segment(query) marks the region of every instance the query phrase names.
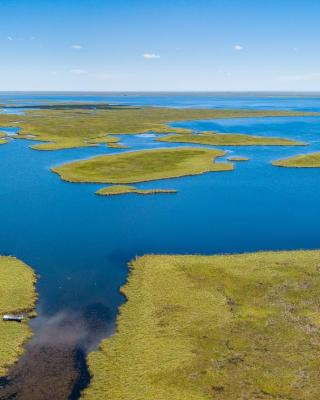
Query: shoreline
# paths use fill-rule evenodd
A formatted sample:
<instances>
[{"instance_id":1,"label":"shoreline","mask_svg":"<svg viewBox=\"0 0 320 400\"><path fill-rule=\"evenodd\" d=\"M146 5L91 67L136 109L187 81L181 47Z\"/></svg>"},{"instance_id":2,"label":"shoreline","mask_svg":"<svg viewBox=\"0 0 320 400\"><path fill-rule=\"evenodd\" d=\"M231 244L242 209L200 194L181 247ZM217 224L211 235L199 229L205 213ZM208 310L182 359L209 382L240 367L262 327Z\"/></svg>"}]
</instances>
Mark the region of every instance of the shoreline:
<instances>
[{"instance_id":1,"label":"shoreline","mask_svg":"<svg viewBox=\"0 0 320 400\"><path fill-rule=\"evenodd\" d=\"M36 289L37 276L31 267L14 257L10 256L0 256L0 281L3 288L0 294L0 327L2 343L0 354L0 376L4 377L12 366L13 366L25 352L25 344L33 337L33 332L28 323L31 318L35 317L35 308L38 297ZM26 314L23 321L19 323L15 322L7 322L2 320L2 314Z\"/></svg>"}]
</instances>

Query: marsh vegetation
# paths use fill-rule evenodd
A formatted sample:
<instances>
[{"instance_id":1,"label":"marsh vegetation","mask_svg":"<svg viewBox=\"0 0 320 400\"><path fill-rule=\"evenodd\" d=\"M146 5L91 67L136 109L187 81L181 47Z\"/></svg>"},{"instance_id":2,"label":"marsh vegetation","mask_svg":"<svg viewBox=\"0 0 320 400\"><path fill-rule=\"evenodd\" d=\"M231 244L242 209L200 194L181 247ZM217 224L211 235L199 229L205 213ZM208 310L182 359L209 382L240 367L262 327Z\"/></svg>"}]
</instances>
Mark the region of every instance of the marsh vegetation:
<instances>
[{"instance_id":1,"label":"marsh vegetation","mask_svg":"<svg viewBox=\"0 0 320 400\"><path fill-rule=\"evenodd\" d=\"M202 132L204 133L192 134L182 134L170 135L163 137L157 139L157 141L165 142L178 143L190 143L208 145L233 146L302 146L307 144L305 143L288 139L272 137L255 136L251 135L241 134L234 134L230 133L224 134L219 134L215 132Z\"/></svg>"},{"instance_id":2,"label":"marsh vegetation","mask_svg":"<svg viewBox=\"0 0 320 400\"><path fill-rule=\"evenodd\" d=\"M34 135L33 140L45 142L31 146L35 149L42 150L54 150L68 148L95 146L101 143L114 144L114 138L111 134L137 134L152 131L160 133L178 133L184 134L192 132L183 128L173 128L168 125L171 121L204 120L222 118L249 117L290 116L306 116L319 115L319 113L269 110L234 110L212 109L181 109L154 107L123 107L103 109L87 109L78 104L77 108L65 109L57 109L57 107L50 109L28 110L17 119L17 115L7 114L0 114L0 126L10 126L22 128L16 137L25 138L29 135Z\"/></svg>"},{"instance_id":3,"label":"marsh vegetation","mask_svg":"<svg viewBox=\"0 0 320 400\"><path fill-rule=\"evenodd\" d=\"M227 158L228 161L235 162L248 161L249 159L248 157L240 156L231 156Z\"/></svg>"},{"instance_id":4,"label":"marsh vegetation","mask_svg":"<svg viewBox=\"0 0 320 400\"><path fill-rule=\"evenodd\" d=\"M320 168L320 152L316 152L318 153L312 153L299 155L295 156L285 159L274 161L272 164L275 166L284 167L305 168Z\"/></svg>"},{"instance_id":5,"label":"marsh vegetation","mask_svg":"<svg viewBox=\"0 0 320 400\"><path fill-rule=\"evenodd\" d=\"M200 174L213 171L226 171L234 169L232 163L219 163L213 162L219 157L223 156L225 152L220 150L199 148L188 148L183 148L148 150L122 153L114 155L99 156L86 160L73 162L52 168L52 171L60 175L61 179L71 182L84 182L105 183L124 184L179 177L183 176Z\"/></svg>"},{"instance_id":6,"label":"marsh vegetation","mask_svg":"<svg viewBox=\"0 0 320 400\"><path fill-rule=\"evenodd\" d=\"M4 376L7 372L9 367L16 362L23 352L23 344L31 337L32 333L27 323L28 317L33 314L37 297L35 287L36 277L32 269L21 261L13 257L4 256L0 256L0 331L1 342L0 351L0 376ZM5 314L18 314L23 312L25 319L20 323L3 321L1 317Z\"/></svg>"},{"instance_id":7,"label":"marsh vegetation","mask_svg":"<svg viewBox=\"0 0 320 400\"><path fill-rule=\"evenodd\" d=\"M102 342L99 350L90 354L88 358L89 367L93 376L90 387L82 395L83 400L138 400L202 400L206 399L237 400L241 398L256 399L318 399L320 388L318 376L320 362L318 355L320 328L319 309L320 281L319 267L320 251L293 251L289 252L266 252L237 255L207 256L145 256L134 261L128 282L122 290L128 300L122 307L118 319L118 331L114 336Z\"/></svg>"},{"instance_id":8,"label":"marsh vegetation","mask_svg":"<svg viewBox=\"0 0 320 400\"><path fill-rule=\"evenodd\" d=\"M104 196L109 196L125 194L130 194L130 193L143 195L160 194L171 193L175 193L178 191L171 189L137 189L136 187L127 185L112 185L114 186L110 186L102 188L97 191L96 190L96 194Z\"/></svg>"},{"instance_id":9,"label":"marsh vegetation","mask_svg":"<svg viewBox=\"0 0 320 400\"><path fill-rule=\"evenodd\" d=\"M1 144L5 144L7 143L6 134L0 131L0 146Z\"/></svg>"}]
</instances>

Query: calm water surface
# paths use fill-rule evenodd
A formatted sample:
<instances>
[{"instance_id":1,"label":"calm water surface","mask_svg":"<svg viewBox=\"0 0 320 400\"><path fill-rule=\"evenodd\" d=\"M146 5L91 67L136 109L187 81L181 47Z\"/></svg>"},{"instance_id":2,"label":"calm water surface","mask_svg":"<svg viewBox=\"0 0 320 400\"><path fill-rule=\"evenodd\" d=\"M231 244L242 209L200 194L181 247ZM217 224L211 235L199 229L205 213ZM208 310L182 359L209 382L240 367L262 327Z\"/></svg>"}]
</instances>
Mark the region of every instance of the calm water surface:
<instances>
[{"instance_id":1,"label":"calm water surface","mask_svg":"<svg viewBox=\"0 0 320 400\"><path fill-rule=\"evenodd\" d=\"M128 262L136 256L151 253L209 254L266 250L320 248L320 237L319 233L320 169L289 169L273 167L270 161L303 152L320 151L320 118L312 117L294 118L251 118L188 122L175 124L175 126L190 127L196 131L209 130L291 138L309 142L309 147L227 147L229 154L249 156L250 162L237 163L235 171L204 174L200 176L166 180L137 185L142 188L176 188L180 192L176 195L99 197L93 194L102 185L66 183L50 171L50 167L69 161L101 154L113 154L124 151L102 147L45 152L31 150L29 141L12 139L9 144L0 146L1 177L0 182L0 254L13 254L33 267L40 276L38 284L39 298L38 309L39 317L32 322L36 337L53 318L71 312L75 315L94 308L97 314L102 313L105 323L88 348L95 346L99 340L113 330L117 309L123 300L118 288L126 281ZM117 103L179 106L246 108L264 108L320 110L320 98L264 97L191 95L115 96L45 95L41 98L32 94L0 95L0 103L38 103L46 101L104 101ZM133 150L145 148L164 147L164 143L154 142L154 136L123 136L123 143L130 145ZM8 131L14 138L14 129Z\"/></svg>"}]
</instances>

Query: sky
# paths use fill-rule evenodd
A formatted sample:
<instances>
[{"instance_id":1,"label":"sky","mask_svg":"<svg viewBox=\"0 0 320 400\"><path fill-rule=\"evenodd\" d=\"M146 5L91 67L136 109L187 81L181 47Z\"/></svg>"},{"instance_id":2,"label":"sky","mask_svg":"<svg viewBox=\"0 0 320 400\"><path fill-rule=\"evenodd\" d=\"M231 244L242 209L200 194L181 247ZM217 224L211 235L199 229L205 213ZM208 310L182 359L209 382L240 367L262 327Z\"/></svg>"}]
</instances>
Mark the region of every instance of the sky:
<instances>
[{"instance_id":1,"label":"sky","mask_svg":"<svg viewBox=\"0 0 320 400\"><path fill-rule=\"evenodd\" d=\"M253 90L320 91L320 0L280 0L274 1L240 0L41 0L0 0L0 91L46 90L67 91L249 91Z\"/></svg>"}]
</instances>

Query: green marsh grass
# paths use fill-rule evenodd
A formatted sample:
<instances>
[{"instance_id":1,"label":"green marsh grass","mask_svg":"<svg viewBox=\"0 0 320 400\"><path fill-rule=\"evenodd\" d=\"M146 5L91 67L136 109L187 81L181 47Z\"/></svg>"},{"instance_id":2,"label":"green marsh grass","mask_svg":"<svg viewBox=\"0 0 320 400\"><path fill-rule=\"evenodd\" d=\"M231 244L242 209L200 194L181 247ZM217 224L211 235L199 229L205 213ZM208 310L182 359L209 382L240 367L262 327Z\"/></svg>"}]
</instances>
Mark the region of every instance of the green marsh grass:
<instances>
[{"instance_id":1,"label":"green marsh grass","mask_svg":"<svg viewBox=\"0 0 320 400\"><path fill-rule=\"evenodd\" d=\"M285 116L316 116L320 113L267 110L232 110L210 109L181 109L154 107L148 107L136 108L132 107L89 110L82 108L80 103L79 108L27 110L24 115L0 114L0 126L12 126L21 128L16 138L27 138L29 134L36 135L32 140L41 141L46 143L35 144L32 148L40 150L56 150L66 148L94 146L100 143L112 143L112 134L137 134L152 131L162 133L176 133L183 134L190 133L190 130L182 128L173 128L168 125L171 121L204 120L222 118ZM101 137L101 142L95 140Z\"/></svg>"},{"instance_id":2,"label":"green marsh grass","mask_svg":"<svg viewBox=\"0 0 320 400\"><path fill-rule=\"evenodd\" d=\"M220 134L213 132L204 132L197 134L182 134L170 135L157 139L157 141L165 142L180 143L192 143L208 145L233 146L303 146L307 144L302 142L286 139L273 137L269 137L255 136L243 134L231 134L233 133Z\"/></svg>"},{"instance_id":3,"label":"green marsh grass","mask_svg":"<svg viewBox=\"0 0 320 400\"><path fill-rule=\"evenodd\" d=\"M113 185L115 186L111 186L99 189L96 193L96 194L104 196L108 196L125 194L129 194L131 193L143 195L160 194L164 194L177 193L177 191L172 189L137 189L137 188L133 186L123 185Z\"/></svg>"},{"instance_id":4,"label":"green marsh grass","mask_svg":"<svg viewBox=\"0 0 320 400\"><path fill-rule=\"evenodd\" d=\"M271 163L275 166L283 167L304 168L320 168L320 152L316 153L305 154L299 155L285 159L279 160L278 160Z\"/></svg>"},{"instance_id":5,"label":"green marsh grass","mask_svg":"<svg viewBox=\"0 0 320 400\"><path fill-rule=\"evenodd\" d=\"M112 337L103 341L98 349L87 356L92 379L90 385L82 395L82 400L234 400L245 399L318 400L320 389L319 373L320 365L319 353L320 341L320 251L291 251L287 252L261 252L249 254L212 256L162 256L152 255L139 258L133 262L128 282L122 290L128 301L121 307L118 319L118 330Z\"/></svg>"},{"instance_id":6,"label":"green marsh grass","mask_svg":"<svg viewBox=\"0 0 320 400\"><path fill-rule=\"evenodd\" d=\"M22 323L13 322L7 322L2 320L3 314L10 313L23 313L27 315L32 315L37 297L35 287L36 277L32 269L21 261L13 257L0 256L0 282L1 286L0 295L0 336L1 340L0 353L0 376L4 376L7 372L9 367L16 362L23 352L23 344L31 337L32 333L25 319Z\"/></svg>"},{"instance_id":7,"label":"green marsh grass","mask_svg":"<svg viewBox=\"0 0 320 400\"><path fill-rule=\"evenodd\" d=\"M129 152L112 155L100 156L85 160L68 163L57 167L52 168L52 171L60 175L61 179L71 182L82 182L105 183L124 184L179 177L190 175L196 175L213 171L226 171L234 169L232 163L215 163L215 159L224 155L224 151L213 149L191 148L175 148L173 149L160 149Z\"/></svg>"},{"instance_id":8,"label":"green marsh grass","mask_svg":"<svg viewBox=\"0 0 320 400\"><path fill-rule=\"evenodd\" d=\"M248 157L240 156L231 156L227 158L227 160L233 162L248 161L249 159Z\"/></svg>"}]
</instances>

